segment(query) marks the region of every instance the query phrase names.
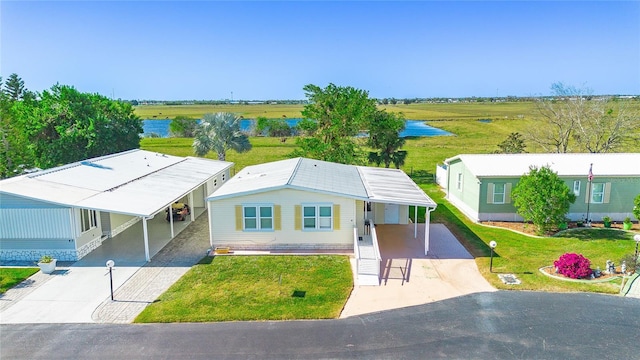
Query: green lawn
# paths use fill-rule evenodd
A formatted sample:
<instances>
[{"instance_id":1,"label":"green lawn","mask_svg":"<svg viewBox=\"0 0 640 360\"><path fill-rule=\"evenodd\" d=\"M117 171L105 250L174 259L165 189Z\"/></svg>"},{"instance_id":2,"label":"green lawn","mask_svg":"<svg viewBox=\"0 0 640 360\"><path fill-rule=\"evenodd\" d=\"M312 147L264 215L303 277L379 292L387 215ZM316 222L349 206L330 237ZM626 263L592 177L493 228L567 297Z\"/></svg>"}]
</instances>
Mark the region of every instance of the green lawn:
<instances>
[{"instance_id":1,"label":"green lawn","mask_svg":"<svg viewBox=\"0 0 640 360\"><path fill-rule=\"evenodd\" d=\"M155 302L147 307L137 318L135 322L204 322L221 321L315 319L337 318L342 310L353 287L352 274L348 257L344 256L217 256L212 258L208 257L196 265Z\"/></svg>"},{"instance_id":2,"label":"green lawn","mask_svg":"<svg viewBox=\"0 0 640 360\"><path fill-rule=\"evenodd\" d=\"M594 269L599 265L603 270L606 260L611 260L618 264L623 257L634 252L633 232L612 229L584 228L567 230L553 237L532 237L504 229L489 227L474 223L467 218L456 208L443 198L444 193L434 185L422 185L424 191L438 203L438 207L432 214L432 222L445 224L475 258L480 272L495 287L501 289L564 292L578 291L608 293L618 293L620 280L607 283L589 284L569 282L554 279L541 274L538 269L550 265L563 254L569 252L582 254L590 260ZM496 275L498 273L512 273L522 280L522 285L504 285ZM494 274L489 272L490 250L488 243L494 239L498 245L495 250L493 265Z\"/></svg>"},{"instance_id":3,"label":"green lawn","mask_svg":"<svg viewBox=\"0 0 640 360\"><path fill-rule=\"evenodd\" d=\"M5 293L7 290L20 283L40 270L37 268L4 268L0 268L0 293Z\"/></svg>"}]
</instances>

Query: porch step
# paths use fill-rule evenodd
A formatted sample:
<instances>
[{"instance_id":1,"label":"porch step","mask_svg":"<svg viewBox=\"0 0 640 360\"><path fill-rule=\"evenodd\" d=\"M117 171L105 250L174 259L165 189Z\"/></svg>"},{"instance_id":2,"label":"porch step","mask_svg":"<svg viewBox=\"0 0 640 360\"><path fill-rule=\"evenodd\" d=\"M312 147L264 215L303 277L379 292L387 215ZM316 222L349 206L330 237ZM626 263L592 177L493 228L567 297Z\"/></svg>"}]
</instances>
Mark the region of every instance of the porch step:
<instances>
[{"instance_id":1,"label":"porch step","mask_svg":"<svg viewBox=\"0 0 640 360\"><path fill-rule=\"evenodd\" d=\"M380 284L380 280L378 276L374 275L358 275L358 285L365 286L379 286Z\"/></svg>"}]
</instances>

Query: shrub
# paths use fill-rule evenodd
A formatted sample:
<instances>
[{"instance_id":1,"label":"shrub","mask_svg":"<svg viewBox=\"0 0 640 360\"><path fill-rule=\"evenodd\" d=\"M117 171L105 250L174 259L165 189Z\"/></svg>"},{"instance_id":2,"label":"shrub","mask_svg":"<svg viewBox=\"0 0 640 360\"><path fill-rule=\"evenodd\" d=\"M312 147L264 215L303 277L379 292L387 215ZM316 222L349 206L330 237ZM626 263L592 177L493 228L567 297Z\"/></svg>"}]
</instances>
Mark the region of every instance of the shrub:
<instances>
[{"instance_id":1,"label":"shrub","mask_svg":"<svg viewBox=\"0 0 640 360\"><path fill-rule=\"evenodd\" d=\"M592 273L590 266L590 261L581 254L569 253L564 253L558 260L554 261L554 265L557 269L557 272L565 276L575 279L584 278L589 277Z\"/></svg>"}]
</instances>

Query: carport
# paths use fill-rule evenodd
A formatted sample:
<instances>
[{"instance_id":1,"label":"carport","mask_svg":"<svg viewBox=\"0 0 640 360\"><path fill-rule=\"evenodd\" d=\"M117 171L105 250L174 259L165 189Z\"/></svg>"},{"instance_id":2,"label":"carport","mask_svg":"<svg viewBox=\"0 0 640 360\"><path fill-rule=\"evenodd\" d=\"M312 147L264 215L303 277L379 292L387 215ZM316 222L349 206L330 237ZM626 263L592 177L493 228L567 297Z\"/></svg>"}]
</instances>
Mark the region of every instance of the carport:
<instances>
[{"instance_id":1,"label":"carport","mask_svg":"<svg viewBox=\"0 0 640 360\"><path fill-rule=\"evenodd\" d=\"M176 235L177 225L172 216L167 216L173 203L180 202L187 204L190 208L189 221L195 220L196 216L205 211L205 197L228 178L228 172L233 163L214 161L188 157L172 165L135 180L86 199L75 205L81 208L94 210L101 212L101 225L104 234L104 227L112 229L108 237L113 237L139 221L142 225L142 237L146 262L151 260L150 244L150 234L154 233L159 237L166 238L166 232L169 236L165 244ZM113 226L106 224L107 220L106 215L115 214L132 218L114 230ZM164 230L165 236L162 236L162 231L150 232L151 225ZM163 226L165 222L170 226Z\"/></svg>"},{"instance_id":2,"label":"carport","mask_svg":"<svg viewBox=\"0 0 640 360\"><path fill-rule=\"evenodd\" d=\"M229 172L234 163L193 157L180 157L136 149L86 160L4 180L0 184L0 217L4 218L0 226L0 258L8 260L36 260L42 255L51 255L62 261L77 261L101 246L103 242L118 236L133 226L141 226L142 231L137 240L144 246L145 261L150 261L153 250L150 246L150 236L155 236L166 243L174 237L179 229L171 213L173 204L177 202L188 205L190 214L185 210L178 219L193 221L197 215L206 210L205 198L229 179Z\"/></svg>"}]
</instances>

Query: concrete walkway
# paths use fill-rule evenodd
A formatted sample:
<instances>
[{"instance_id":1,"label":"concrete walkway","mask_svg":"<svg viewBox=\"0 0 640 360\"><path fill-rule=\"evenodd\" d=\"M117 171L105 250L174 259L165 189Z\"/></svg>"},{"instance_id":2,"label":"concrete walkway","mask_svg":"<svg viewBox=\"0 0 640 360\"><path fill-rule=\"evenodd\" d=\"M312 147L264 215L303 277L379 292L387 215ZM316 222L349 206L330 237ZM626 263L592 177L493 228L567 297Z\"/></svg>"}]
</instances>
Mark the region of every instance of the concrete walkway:
<instances>
[{"instance_id":1,"label":"concrete walkway","mask_svg":"<svg viewBox=\"0 0 640 360\"><path fill-rule=\"evenodd\" d=\"M624 288L623 295L629 297L637 298L640 299L640 275L636 273L636 274L632 275L627 281L628 281Z\"/></svg>"},{"instance_id":2,"label":"concrete walkway","mask_svg":"<svg viewBox=\"0 0 640 360\"><path fill-rule=\"evenodd\" d=\"M155 300L191 268L196 263L205 256L210 246L208 236L208 218L205 213L177 236L154 257L151 262L139 269L134 276L115 292L113 302L109 299L103 302L95 311L92 316L93 321L101 323L131 323L140 312L149 304Z\"/></svg>"},{"instance_id":3,"label":"concrete walkway","mask_svg":"<svg viewBox=\"0 0 640 360\"><path fill-rule=\"evenodd\" d=\"M430 255L424 256L424 224L418 224L418 237L414 239L413 226L399 225L385 225L376 227L378 235L382 260L381 269L382 277L380 286L361 286L356 283L350 297L341 314L341 318L423 304L475 293L497 291L480 274L473 258L443 224L430 224Z\"/></svg>"}]
</instances>

